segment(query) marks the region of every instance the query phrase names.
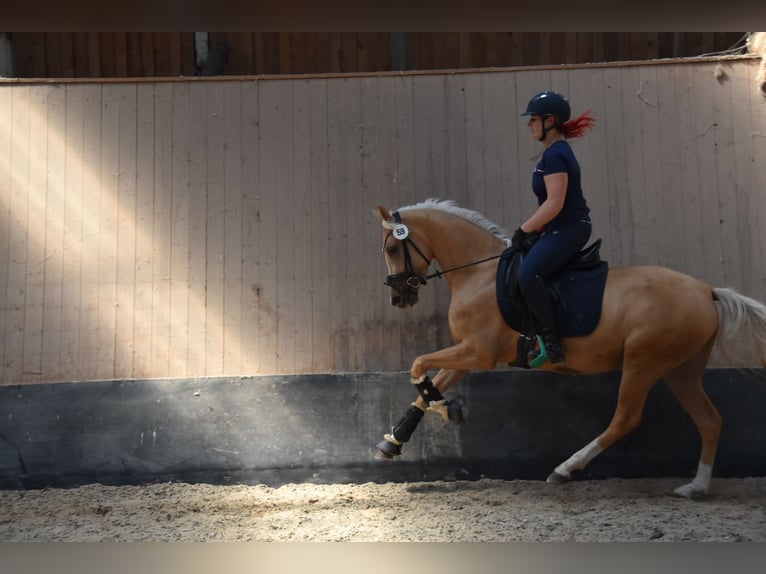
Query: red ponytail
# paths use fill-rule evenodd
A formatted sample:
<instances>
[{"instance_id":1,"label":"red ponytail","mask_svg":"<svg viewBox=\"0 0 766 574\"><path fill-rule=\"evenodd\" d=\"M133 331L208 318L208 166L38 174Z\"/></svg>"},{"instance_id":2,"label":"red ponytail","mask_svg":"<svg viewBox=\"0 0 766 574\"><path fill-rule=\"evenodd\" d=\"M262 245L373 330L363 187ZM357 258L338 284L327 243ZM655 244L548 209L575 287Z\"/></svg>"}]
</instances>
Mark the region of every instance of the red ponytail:
<instances>
[{"instance_id":1,"label":"red ponytail","mask_svg":"<svg viewBox=\"0 0 766 574\"><path fill-rule=\"evenodd\" d=\"M559 126L559 129L566 139L580 137L589 131L596 121L590 114L589 110L577 118L570 120Z\"/></svg>"}]
</instances>

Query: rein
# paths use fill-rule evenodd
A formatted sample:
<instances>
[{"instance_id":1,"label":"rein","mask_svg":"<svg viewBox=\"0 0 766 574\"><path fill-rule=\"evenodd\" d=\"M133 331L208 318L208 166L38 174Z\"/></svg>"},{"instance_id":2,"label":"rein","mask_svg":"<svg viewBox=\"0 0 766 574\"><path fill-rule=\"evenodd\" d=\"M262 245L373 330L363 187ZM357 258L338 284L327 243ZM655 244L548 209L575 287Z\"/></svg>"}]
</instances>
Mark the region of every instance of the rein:
<instances>
[{"instance_id":1,"label":"rein","mask_svg":"<svg viewBox=\"0 0 766 574\"><path fill-rule=\"evenodd\" d=\"M484 259L458 266L442 271L436 270L435 272L428 275L424 278L427 280L435 278L441 278L444 274L466 268L499 258L503 256L503 253L497 255L491 256Z\"/></svg>"}]
</instances>

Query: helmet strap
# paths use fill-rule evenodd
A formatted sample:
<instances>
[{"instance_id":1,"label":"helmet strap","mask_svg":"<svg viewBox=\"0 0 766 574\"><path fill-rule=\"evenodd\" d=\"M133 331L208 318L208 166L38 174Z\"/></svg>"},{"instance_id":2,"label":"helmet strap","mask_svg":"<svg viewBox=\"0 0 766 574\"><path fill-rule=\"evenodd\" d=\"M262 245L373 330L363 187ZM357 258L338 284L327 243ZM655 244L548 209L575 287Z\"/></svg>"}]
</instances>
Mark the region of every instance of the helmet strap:
<instances>
[{"instance_id":1,"label":"helmet strap","mask_svg":"<svg viewBox=\"0 0 766 574\"><path fill-rule=\"evenodd\" d=\"M546 127L545 118L553 116L549 114L541 117L541 125L542 129L541 136L537 141L544 142L547 136L547 134L550 130L555 129L555 124L550 127Z\"/></svg>"}]
</instances>

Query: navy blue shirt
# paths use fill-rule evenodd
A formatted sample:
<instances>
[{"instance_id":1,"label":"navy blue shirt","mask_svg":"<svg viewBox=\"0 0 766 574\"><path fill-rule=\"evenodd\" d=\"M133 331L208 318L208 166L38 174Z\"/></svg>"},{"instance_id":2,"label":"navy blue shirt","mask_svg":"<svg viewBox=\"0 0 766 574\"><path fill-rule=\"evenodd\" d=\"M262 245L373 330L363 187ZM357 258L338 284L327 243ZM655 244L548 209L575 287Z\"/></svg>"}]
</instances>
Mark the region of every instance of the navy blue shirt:
<instances>
[{"instance_id":1,"label":"navy blue shirt","mask_svg":"<svg viewBox=\"0 0 766 574\"><path fill-rule=\"evenodd\" d=\"M579 164L568 142L561 140L555 142L545 150L533 173L532 182L532 188L538 200L540 206L547 198L547 192L543 176L563 172L568 173L568 182L564 204L560 213L546 227L556 223L566 223L572 221L590 221L590 211L583 194L581 186L581 173Z\"/></svg>"}]
</instances>

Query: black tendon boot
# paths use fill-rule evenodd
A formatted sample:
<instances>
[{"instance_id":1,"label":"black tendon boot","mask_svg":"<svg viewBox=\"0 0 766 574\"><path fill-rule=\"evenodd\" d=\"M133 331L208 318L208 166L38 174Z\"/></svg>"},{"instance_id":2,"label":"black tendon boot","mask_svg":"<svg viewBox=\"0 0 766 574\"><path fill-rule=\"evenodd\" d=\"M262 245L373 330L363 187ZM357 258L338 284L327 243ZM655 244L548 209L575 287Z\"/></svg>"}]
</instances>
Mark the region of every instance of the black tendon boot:
<instances>
[{"instance_id":1,"label":"black tendon boot","mask_svg":"<svg viewBox=\"0 0 766 574\"><path fill-rule=\"evenodd\" d=\"M531 367L538 367L547 361L554 365L562 365L566 362L559 334L556 325L554 308L550 296L542 279L537 275L522 291L523 296L532 315L536 333L540 341L540 350L534 350L529 353L528 360Z\"/></svg>"}]
</instances>

